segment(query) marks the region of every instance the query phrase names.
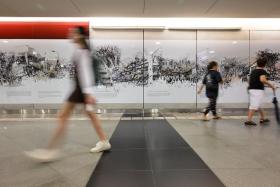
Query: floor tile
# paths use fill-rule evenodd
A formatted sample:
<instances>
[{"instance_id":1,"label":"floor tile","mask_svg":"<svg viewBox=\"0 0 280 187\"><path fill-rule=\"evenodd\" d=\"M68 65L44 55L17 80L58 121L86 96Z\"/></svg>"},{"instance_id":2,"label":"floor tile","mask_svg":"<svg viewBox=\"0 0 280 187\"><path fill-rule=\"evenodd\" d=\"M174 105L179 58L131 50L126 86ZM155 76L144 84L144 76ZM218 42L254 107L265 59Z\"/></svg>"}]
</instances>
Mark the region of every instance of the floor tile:
<instances>
[{"instance_id":1,"label":"floor tile","mask_svg":"<svg viewBox=\"0 0 280 187\"><path fill-rule=\"evenodd\" d=\"M266 168L268 169L213 169L213 170L226 185L228 187L279 187L280 185L280 171L273 170Z\"/></svg>"},{"instance_id":2,"label":"floor tile","mask_svg":"<svg viewBox=\"0 0 280 187\"><path fill-rule=\"evenodd\" d=\"M242 154L239 152L234 151L229 148L225 148L207 147L209 148L203 147L195 147L194 149L197 153L205 162L211 168L256 168L260 169L266 167L256 160L248 156L249 155Z\"/></svg>"},{"instance_id":3,"label":"floor tile","mask_svg":"<svg viewBox=\"0 0 280 187\"><path fill-rule=\"evenodd\" d=\"M35 185L33 186L36 187L77 187L79 186L74 183L70 181L65 180L65 178L61 177L56 177L58 178L51 179L48 181L42 182Z\"/></svg>"},{"instance_id":4,"label":"floor tile","mask_svg":"<svg viewBox=\"0 0 280 187\"><path fill-rule=\"evenodd\" d=\"M22 153L22 148L19 144L15 142L11 139L4 136L5 135L0 134L0 157L6 157Z\"/></svg>"},{"instance_id":5,"label":"floor tile","mask_svg":"<svg viewBox=\"0 0 280 187\"><path fill-rule=\"evenodd\" d=\"M111 138L110 141L113 150L116 149L147 149L147 145L145 137L133 136L129 136L117 137L115 136Z\"/></svg>"},{"instance_id":6,"label":"floor tile","mask_svg":"<svg viewBox=\"0 0 280 187\"><path fill-rule=\"evenodd\" d=\"M210 147L214 149L219 148L227 148L228 146L223 141L218 139L215 137L211 135L187 135L183 133L185 132L180 132L181 136L186 138L184 139L190 144L188 145L192 145L192 148L201 147L203 147L210 148Z\"/></svg>"},{"instance_id":7,"label":"floor tile","mask_svg":"<svg viewBox=\"0 0 280 187\"><path fill-rule=\"evenodd\" d=\"M88 165L95 165L99 160L101 156L101 154L93 154L88 152L88 153L77 154L73 155L67 155L60 160L56 161L57 162L49 163L48 165L55 170L61 174L69 173L84 167Z\"/></svg>"},{"instance_id":8,"label":"floor tile","mask_svg":"<svg viewBox=\"0 0 280 187\"><path fill-rule=\"evenodd\" d=\"M156 186L161 187L205 187L203 186L212 187L224 187L224 185L215 175L212 171L208 170L186 170L184 171L168 171L156 172L155 176L156 182Z\"/></svg>"},{"instance_id":9,"label":"floor tile","mask_svg":"<svg viewBox=\"0 0 280 187\"><path fill-rule=\"evenodd\" d=\"M163 136L157 135L150 135L149 133L148 138L148 148L151 149L175 149L184 147L185 148L190 146L178 135L176 136L167 136L161 135Z\"/></svg>"},{"instance_id":10,"label":"floor tile","mask_svg":"<svg viewBox=\"0 0 280 187\"><path fill-rule=\"evenodd\" d=\"M64 177L70 182L78 187L85 187L88 182L95 167L94 163L93 165L88 165L82 168L76 170L70 173L66 173L62 176Z\"/></svg>"},{"instance_id":11,"label":"floor tile","mask_svg":"<svg viewBox=\"0 0 280 187\"><path fill-rule=\"evenodd\" d=\"M99 162L97 166L95 171L105 173L103 172L130 170L134 171L135 170L150 170L151 168L149 161L148 153L147 150L141 150L143 149L138 150L134 149L136 150L120 150L122 151L117 150L113 150L109 152L104 153L101 160Z\"/></svg>"},{"instance_id":12,"label":"floor tile","mask_svg":"<svg viewBox=\"0 0 280 187\"><path fill-rule=\"evenodd\" d=\"M87 185L87 187L155 187L154 185L153 176L151 172L116 172L118 173L111 172L108 172L104 173L95 173L94 177L90 179L90 180Z\"/></svg>"},{"instance_id":13,"label":"floor tile","mask_svg":"<svg viewBox=\"0 0 280 187\"><path fill-rule=\"evenodd\" d=\"M20 171L16 168L16 164L13 168L10 168L10 174L4 177L1 173L1 175L0 186L7 187L21 187L39 186L42 184L47 183L54 180L57 177L58 173L46 166L35 164L34 163L32 167L31 165L33 164L28 164L31 166ZM2 167L1 170L3 169Z\"/></svg>"},{"instance_id":14,"label":"floor tile","mask_svg":"<svg viewBox=\"0 0 280 187\"><path fill-rule=\"evenodd\" d=\"M145 132L144 133L143 121L141 120L136 120L134 121L122 121L121 124L118 125L113 134L112 137L119 137L128 136L143 137Z\"/></svg>"},{"instance_id":15,"label":"floor tile","mask_svg":"<svg viewBox=\"0 0 280 187\"><path fill-rule=\"evenodd\" d=\"M191 149L177 149L173 150L151 150L150 152L152 165L154 170L171 170L190 169L208 169L207 165L203 162L195 152Z\"/></svg>"}]
</instances>

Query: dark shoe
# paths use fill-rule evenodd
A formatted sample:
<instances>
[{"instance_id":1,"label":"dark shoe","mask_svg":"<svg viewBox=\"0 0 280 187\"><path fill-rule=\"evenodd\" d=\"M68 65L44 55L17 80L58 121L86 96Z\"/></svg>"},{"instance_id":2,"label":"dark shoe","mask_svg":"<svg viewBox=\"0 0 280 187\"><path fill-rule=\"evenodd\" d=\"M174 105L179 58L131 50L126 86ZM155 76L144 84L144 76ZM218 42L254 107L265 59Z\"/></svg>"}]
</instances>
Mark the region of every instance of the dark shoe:
<instances>
[{"instance_id":1,"label":"dark shoe","mask_svg":"<svg viewBox=\"0 0 280 187\"><path fill-rule=\"evenodd\" d=\"M258 125L254 122L252 121L251 121L247 121L243 124L247 125L254 126Z\"/></svg>"},{"instance_id":2,"label":"dark shoe","mask_svg":"<svg viewBox=\"0 0 280 187\"><path fill-rule=\"evenodd\" d=\"M271 121L268 119L262 119L259 121L261 124L265 123L269 123Z\"/></svg>"},{"instance_id":3,"label":"dark shoe","mask_svg":"<svg viewBox=\"0 0 280 187\"><path fill-rule=\"evenodd\" d=\"M214 116L213 119L218 120L222 118L219 116Z\"/></svg>"}]
</instances>

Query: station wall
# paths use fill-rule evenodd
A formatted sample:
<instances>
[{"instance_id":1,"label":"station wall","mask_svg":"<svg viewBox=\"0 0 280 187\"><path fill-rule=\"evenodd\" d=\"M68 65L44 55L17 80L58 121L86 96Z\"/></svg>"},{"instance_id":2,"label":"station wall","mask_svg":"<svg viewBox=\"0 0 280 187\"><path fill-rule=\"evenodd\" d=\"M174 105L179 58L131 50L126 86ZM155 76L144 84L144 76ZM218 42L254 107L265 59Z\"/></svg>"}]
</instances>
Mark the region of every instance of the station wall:
<instances>
[{"instance_id":1,"label":"station wall","mask_svg":"<svg viewBox=\"0 0 280 187\"><path fill-rule=\"evenodd\" d=\"M156 30L90 30L90 43L96 53L102 57L112 80L113 86L108 87L104 86L95 87L94 91L101 106L105 107L126 108L202 108L208 100L204 94L198 95L196 93L206 71L207 62L214 60L219 63L221 74L226 82L220 90L219 105L223 108L246 108L248 104L247 88L249 71L255 66L254 60L261 55L266 55L269 60L269 67L270 79L279 85L280 81L280 31L256 31L252 30L232 31L204 31L200 30L188 31ZM69 27L75 24L82 24L88 27L89 23L67 23L67 26L52 26L60 29L49 29L50 33L43 29L34 29L26 31L24 37L0 32L0 90L0 104L61 104L70 92L73 75L73 67L71 63L71 56L73 49L73 45L67 38L66 34ZM272 91L267 89L265 103L266 107L271 107ZM60 32L60 37L54 34ZM0 22L0 28L4 27Z\"/></svg>"}]
</instances>

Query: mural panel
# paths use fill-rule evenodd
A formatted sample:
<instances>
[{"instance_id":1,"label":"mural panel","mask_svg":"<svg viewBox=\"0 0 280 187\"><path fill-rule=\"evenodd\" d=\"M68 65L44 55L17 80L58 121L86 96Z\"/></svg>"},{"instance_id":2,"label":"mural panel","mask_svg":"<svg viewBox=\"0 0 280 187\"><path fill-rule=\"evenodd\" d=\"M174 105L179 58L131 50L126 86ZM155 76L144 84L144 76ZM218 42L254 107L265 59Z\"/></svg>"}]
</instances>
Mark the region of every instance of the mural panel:
<instances>
[{"instance_id":1,"label":"mural panel","mask_svg":"<svg viewBox=\"0 0 280 187\"><path fill-rule=\"evenodd\" d=\"M266 69L269 74L269 78L276 86L280 87L280 31L251 31L251 66L252 70L256 66L255 61L258 57L267 58L268 60L268 64ZM273 98L273 92L268 87L265 91L266 96L265 101L268 105L266 106L271 106L272 96ZM278 88L277 92L277 96L280 97L280 92Z\"/></svg>"},{"instance_id":2,"label":"mural panel","mask_svg":"<svg viewBox=\"0 0 280 187\"><path fill-rule=\"evenodd\" d=\"M143 60L143 31L139 30L92 30L91 33L91 43L93 47L95 53L103 62L106 68L107 72L110 76L112 80L112 86L99 86L94 89L94 91L100 103L120 103L135 104L133 108L143 108L143 85L147 83L147 69L148 65L146 59Z\"/></svg>"},{"instance_id":3,"label":"mural panel","mask_svg":"<svg viewBox=\"0 0 280 187\"><path fill-rule=\"evenodd\" d=\"M223 88L220 90L218 103L225 107L235 107L233 106L241 107L241 105L232 105L236 103L242 104L242 107L246 107L248 104L247 81L250 68L249 67L249 31L198 31L198 54L197 52L198 58L197 70L200 84L207 70L206 66L209 61L214 60L218 62L220 67L220 71L224 80ZM199 96L198 97L198 103L203 103L208 102L204 94Z\"/></svg>"},{"instance_id":4,"label":"mural panel","mask_svg":"<svg viewBox=\"0 0 280 187\"><path fill-rule=\"evenodd\" d=\"M1 94L0 103L5 104L32 103L61 103L65 97L70 88L69 78L73 75L73 67L71 63L71 57L74 45L67 40L49 40L51 39L33 40L18 39L16 40L2 40L0 47L0 82Z\"/></svg>"},{"instance_id":5,"label":"mural panel","mask_svg":"<svg viewBox=\"0 0 280 187\"><path fill-rule=\"evenodd\" d=\"M144 50L145 58L148 62L148 79L144 87L145 105L151 107L159 107L194 108L196 103L196 31L170 31L166 30L164 31L145 31L144 44Z\"/></svg>"},{"instance_id":6,"label":"mural panel","mask_svg":"<svg viewBox=\"0 0 280 187\"><path fill-rule=\"evenodd\" d=\"M225 81L220 92L219 103L225 107L244 107L248 105L247 81L250 70L255 67L255 59L259 56L269 58L269 71L271 81L280 86L280 31L242 31L177 31L121 30L92 30L90 42L94 50L94 54L101 58L111 79L112 86L100 86L93 88L99 103L109 104L129 104L133 108L140 108L144 106L148 108L166 107L171 108L195 108L197 103L200 108L208 101L204 94L196 95L197 82L200 85L206 70L208 61L214 60L219 63L221 73ZM70 81L74 73L71 58L73 50L73 44L67 39L6 39L0 41L0 104L37 103L61 103L68 94L71 87ZM271 89L266 89L266 103L270 105L272 96ZM277 96L280 97L279 89Z\"/></svg>"}]
</instances>

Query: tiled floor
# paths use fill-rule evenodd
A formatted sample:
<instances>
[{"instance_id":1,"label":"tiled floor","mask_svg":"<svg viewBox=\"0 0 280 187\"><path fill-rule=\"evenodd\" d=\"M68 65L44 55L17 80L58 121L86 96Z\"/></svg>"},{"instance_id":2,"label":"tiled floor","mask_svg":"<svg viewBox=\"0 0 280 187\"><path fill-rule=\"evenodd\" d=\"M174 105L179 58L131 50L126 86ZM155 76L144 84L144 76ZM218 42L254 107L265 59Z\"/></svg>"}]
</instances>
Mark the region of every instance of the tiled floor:
<instances>
[{"instance_id":1,"label":"tiled floor","mask_svg":"<svg viewBox=\"0 0 280 187\"><path fill-rule=\"evenodd\" d=\"M226 120L205 122L201 122L196 120L168 120L172 125L187 142L191 145L194 150L207 164L222 181L227 186L240 187L238 186L251 187L280 187L280 145L280 127L273 121L268 125L263 126L259 125L255 127L249 127L243 126L242 120L232 120L228 119Z\"/></svg>"},{"instance_id":2,"label":"tiled floor","mask_svg":"<svg viewBox=\"0 0 280 187\"><path fill-rule=\"evenodd\" d=\"M244 119L235 119L238 117L228 117L219 121L201 122L197 118L187 119L180 119L174 114L176 118L167 120L173 127L226 186L239 187L280 187L280 127L273 121L268 126L245 127L242 123ZM46 187L50 186L63 187L85 187L94 169L100 158L101 154L89 154L89 150L98 140L88 121L82 118L71 120L68 135L65 142L64 151L65 156L62 160L48 164L39 164L32 161L23 156L21 152L45 145L55 126L55 120L49 119L16 120L17 115L7 120L1 117L0 124L0 187L26 187L41 186ZM96 184L110 177L108 184L122 184L127 177L135 180L131 186L137 183L141 186L152 181L151 186L155 184L155 180L159 181L157 186L175 186L179 178L182 184L177 183L178 187L185 186L186 182L196 181L195 177L212 178L213 174L206 171L198 174L194 171L180 171L171 173L167 170L163 171L160 169L168 169L174 166L179 167L192 166L193 163L178 164L176 158L189 156L184 149L180 149L185 141L171 141L172 133L168 133L163 129L151 126L155 129L148 145L149 149L158 148L151 157L145 159L145 153L143 149L146 143L142 136L132 136L131 125L126 126L127 135L114 139L114 146L112 152L116 152L114 164L118 164L127 169L117 174L113 171L100 174L101 177L96 180ZM102 121L106 134L112 135L121 117L116 115ZM162 158L167 147L173 147L180 151L170 153L171 158ZM120 151L127 150L126 155L133 155L122 163ZM160 162L165 164L154 164L150 167L160 170L150 172L149 164L151 159L156 163ZM104 162L103 168L96 168L101 170L111 166L110 162ZM139 152L133 153L128 150L135 146ZM131 166L138 168L140 171L130 172ZM137 162L140 158L146 160L142 165ZM137 127L137 133L143 133L142 127ZM129 124L135 120L125 120ZM160 134L165 134L165 138L161 138ZM147 120L143 120L143 124L147 123ZM204 186L203 182L197 186Z\"/></svg>"},{"instance_id":3,"label":"tiled floor","mask_svg":"<svg viewBox=\"0 0 280 187\"><path fill-rule=\"evenodd\" d=\"M34 162L23 155L23 151L45 146L56 125L55 125L54 121L26 121L18 122L4 121L0 122L0 187L17 187L50 186L80 187L84 187L101 155L102 154L93 154L89 153L89 149L94 146L97 141L97 137L89 122L84 120L74 121L70 121L70 124L67 138L65 142L64 151L64 158L59 161L48 164L41 164ZM111 136L118 122L111 120L109 121L103 121L103 126L107 134Z\"/></svg>"},{"instance_id":4,"label":"tiled floor","mask_svg":"<svg viewBox=\"0 0 280 187\"><path fill-rule=\"evenodd\" d=\"M169 124L166 120L136 120L134 121L121 121L117 127L111 139L111 143L114 148L112 151L103 154L87 186L88 187L138 187L142 186L161 187L170 186L187 187L200 186L205 183L209 187L215 187L224 186L207 166L191 148ZM122 145L118 143L125 140L129 142L128 144ZM111 181L112 177L116 182Z\"/></svg>"}]
</instances>

